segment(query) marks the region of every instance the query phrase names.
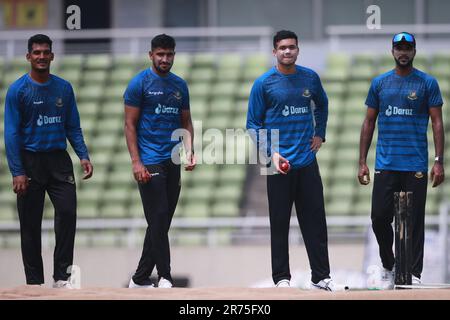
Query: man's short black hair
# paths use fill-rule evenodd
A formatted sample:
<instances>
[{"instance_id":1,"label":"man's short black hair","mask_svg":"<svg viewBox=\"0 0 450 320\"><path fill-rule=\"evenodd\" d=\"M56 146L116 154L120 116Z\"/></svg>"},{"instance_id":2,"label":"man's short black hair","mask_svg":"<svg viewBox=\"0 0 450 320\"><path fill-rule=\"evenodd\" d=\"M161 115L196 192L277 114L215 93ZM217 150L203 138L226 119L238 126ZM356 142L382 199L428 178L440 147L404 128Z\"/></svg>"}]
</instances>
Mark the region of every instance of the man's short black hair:
<instances>
[{"instance_id":1,"label":"man's short black hair","mask_svg":"<svg viewBox=\"0 0 450 320\"><path fill-rule=\"evenodd\" d=\"M280 30L274 35L273 40L273 45L276 50L277 44L278 42L285 39L295 39L297 44L298 44L298 39L297 35L293 32L288 30Z\"/></svg>"},{"instance_id":2,"label":"man's short black hair","mask_svg":"<svg viewBox=\"0 0 450 320\"><path fill-rule=\"evenodd\" d=\"M48 44L51 51L52 49L52 41L47 35L41 34L37 34L29 38L28 43L28 52L31 53L33 44Z\"/></svg>"},{"instance_id":3,"label":"man's short black hair","mask_svg":"<svg viewBox=\"0 0 450 320\"><path fill-rule=\"evenodd\" d=\"M152 51L157 48L170 49L175 49L176 44L174 38L168 35L164 34L161 34L154 37L151 42L151 49Z\"/></svg>"}]
</instances>

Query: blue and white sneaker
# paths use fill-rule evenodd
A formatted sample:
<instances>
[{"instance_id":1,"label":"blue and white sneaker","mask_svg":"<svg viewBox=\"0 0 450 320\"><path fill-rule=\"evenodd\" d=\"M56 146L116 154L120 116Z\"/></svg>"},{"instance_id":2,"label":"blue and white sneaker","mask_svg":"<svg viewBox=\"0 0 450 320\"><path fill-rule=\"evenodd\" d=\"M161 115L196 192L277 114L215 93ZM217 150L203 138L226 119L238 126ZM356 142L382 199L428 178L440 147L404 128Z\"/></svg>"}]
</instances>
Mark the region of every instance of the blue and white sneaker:
<instances>
[{"instance_id":1,"label":"blue and white sneaker","mask_svg":"<svg viewBox=\"0 0 450 320\"><path fill-rule=\"evenodd\" d=\"M281 279L283 280L278 281L276 285L274 285L278 288L289 288L290 286L290 280L286 279Z\"/></svg>"},{"instance_id":2,"label":"blue and white sneaker","mask_svg":"<svg viewBox=\"0 0 450 320\"><path fill-rule=\"evenodd\" d=\"M322 280L317 283L311 282L311 289L319 290L323 290L332 292L345 291L349 289L348 286L337 284L330 278L327 278Z\"/></svg>"},{"instance_id":3,"label":"blue and white sneaker","mask_svg":"<svg viewBox=\"0 0 450 320\"><path fill-rule=\"evenodd\" d=\"M395 284L395 268L394 266L392 270L390 270L383 268L381 274L380 289L383 290L390 290L394 288Z\"/></svg>"},{"instance_id":4,"label":"blue and white sneaker","mask_svg":"<svg viewBox=\"0 0 450 320\"><path fill-rule=\"evenodd\" d=\"M71 281L61 280L57 280L59 281L54 281L52 286L53 288L62 289L74 289L74 288L70 282Z\"/></svg>"},{"instance_id":5,"label":"blue and white sneaker","mask_svg":"<svg viewBox=\"0 0 450 320\"><path fill-rule=\"evenodd\" d=\"M421 285L422 283L421 279L413 275L412 276L412 285Z\"/></svg>"},{"instance_id":6,"label":"blue and white sneaker","mask_svg":"<svg viewBox=\"0 0 450 320\"><path fill-rule=\"evenodd\" d=\"M161 277L158 283L158 288L171 288L173 287L172 283L168 280L162 277Z\"/></svg>"},{"instance_id":7,"label":"blue and white sneaker","mask_svg":"<svg viewBox=\"0 0 450 320\"><path fill-rule=\"evenodd\" d=\"M140 285L135 283L131 277L128 287L129 288L134 288L149 289L154 288L154 285L150 283L151 284Z\"/></svg>"}]
</instances>

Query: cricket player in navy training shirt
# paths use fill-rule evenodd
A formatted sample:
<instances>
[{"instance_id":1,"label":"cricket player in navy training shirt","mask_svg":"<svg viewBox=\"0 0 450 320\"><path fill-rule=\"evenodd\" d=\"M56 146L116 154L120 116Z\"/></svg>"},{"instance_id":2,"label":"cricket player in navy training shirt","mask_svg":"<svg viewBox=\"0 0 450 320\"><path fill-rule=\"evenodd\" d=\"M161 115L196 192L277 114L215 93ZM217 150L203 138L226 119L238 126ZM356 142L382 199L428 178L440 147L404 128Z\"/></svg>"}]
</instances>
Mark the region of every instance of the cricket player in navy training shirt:
<instances>
[{"instance_id":1,"label":"cricket player in navy training shirt","mask_svg":"<svg viewBox=\"0 0 450 320\"><path fill-rule=\"evenodd\" d=\"M366 101L367 111L361 130L358 180L363 186L369 183L369 170L366 163L367 154L371 143L376 121L378 117L378 139L376 149L376 157L371 216L373 229L379 245L379 252L383 267L381 287L385 289L394 288L394 271L395 257L392 249L394 238L392 224L394 213L394 192L405 191L413 192L412 233L412 284L419 284L423 267L424 243L424 226L427 186L428 154L427 131L429 118L431 118L435 149L435 161L430 173L433 188L439 186L444 180L443 156L444 152L444 131L442 117L442 108L443 102L438 84L435 78L412 67L416 51L416 42L413 34L402 32L395 35L392 40L392 52L396 65L394 69L373 79Z\"/></svg>"},{"instance_id":2,"label":"cricket player in navy training shirt","mask_svg":"<svg viewBox=\"0 0 450 320\"><path fill-rule=\"evenodd\" d=\"M13 179L13 189L17 196L17 203L20 225L22 254L27 284L39 285L44 283L43 263L41 253L41 226L46 191L55 209L55 231L56 241L54 255L54 288L71 288L68 269L73 263L74 242L76 227L76 188L71 158L66 150L68 139L79 158L84 172L83 180L92 177L93 170L80 126L80 120L72 87L70 83L50 73L50 65L53 60L52 42L48 36L39 34L28 39L28 52L26 56L31 66L31 71L14 82L8 89L5 106L5 144L8 163Z\"/></svg>"},{"instance_id":3,"label":"cricket player in navy training shirt","mask_svg":"<svg viewBox=\"0 0 450 320\"><path fill-rule=\"evenodd\" d=\"M273 53L277 60L277 65L256 80L250 94L247 119L247 128L260 149L266 152L277 172L267 176L267 186L271 234L272 279L277 287L289 287L291 277L289 263L288 236L292 206L295 202L297 216L304 240L312 272L311 287L330 291L345 290L344 286L338 285L331 279L328 254L327 231L322 183L316 158L316 154L325 140L326 127L328 114L328 100L318 75L312 70L295 64L299 53L298 40L296 34L290 31L282 30L275 35L273 41ZM263 139L261 135L261 129L279 129L279 139L278 143L271 138ZM289 170L282 170L284 165ZM265 141L261 146L260 141ZM314 102L315 108L311 108Z\"/></svg>"},{"instance_id":4,"label":"cricket player in navy training shirt","mask_svg":"<svg viewBox=\"0 0 450 320\"><path fill-rule=\"evenodd\" d=\"M125 112L125 133L128 147L132 162L133 173L139 189L148 226L145 237L142 255L135 273L129 283L129 288L153 288L150 278L155 265L158 273L158 288L171 288L173 284L170 265L170 251L168 234L172 218L176 207L180 192L180 162L174 160L179 154L180 141L172 138L172 133L179 128L185 129L187 134L182 138L188 163L184 168L188 171L192 171L196 165L193 147L193 129L190 110L188 87L184 80L170 72L175 56L175 39L162 33L152 39L149 55L152 62L152 66L136 75L130 82L124 94Z\"/></svg>"}]
</instances>

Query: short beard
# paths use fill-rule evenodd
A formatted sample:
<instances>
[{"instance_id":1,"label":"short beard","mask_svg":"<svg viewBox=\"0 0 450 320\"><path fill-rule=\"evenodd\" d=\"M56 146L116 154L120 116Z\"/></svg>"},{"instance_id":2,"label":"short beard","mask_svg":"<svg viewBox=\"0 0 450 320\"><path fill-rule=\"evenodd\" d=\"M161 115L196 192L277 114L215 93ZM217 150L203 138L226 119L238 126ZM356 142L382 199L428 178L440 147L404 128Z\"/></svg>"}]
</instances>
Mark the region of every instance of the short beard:
<instances>
[{"instance_id":1,"label":"short beard","mask_svg":"<svg viewBox=\"0 0 450 320\"><path fill-rule=\"evenodd\" d=\"M395 62L397 67L402 68L406 68L404 69L411 67L412 67L413 63L413 60L415 59L411 59L406 65L402 65L399 61L398 59L394 58Z\"/></svg>"},{"instance_id":2,"label":"short beard","mask_svg":"<svg viewBox=\"0 0 450 320\"><path fill-rule=\"evenodd\" d=\"M166 70L164 70L158 66L155 65L155 69L160 73L162 74L166 74L170 72L171 68L171 66Z\"/></svg>"}]
</instances>

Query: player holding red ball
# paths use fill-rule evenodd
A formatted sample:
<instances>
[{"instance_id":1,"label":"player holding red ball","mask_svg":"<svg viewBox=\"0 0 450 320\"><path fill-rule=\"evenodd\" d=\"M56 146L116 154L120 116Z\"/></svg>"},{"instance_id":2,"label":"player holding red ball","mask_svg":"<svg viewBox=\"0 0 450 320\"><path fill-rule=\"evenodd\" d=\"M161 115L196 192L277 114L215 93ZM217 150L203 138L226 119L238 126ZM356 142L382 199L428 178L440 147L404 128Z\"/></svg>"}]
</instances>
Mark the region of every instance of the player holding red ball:
<instances>
[{"instance_id":1,"label":"player holding red ball","mask_svg":"<svg viewBox=\"0 0 450 320\"><path fill-rule=\"evenodd\" d=\"M290 278L288 238L292 207L295 202L297 215L307 251L312 272L311 277L311 288L331 291L344 290L343 286L336 285L330 277L327 238L327 231L322 183L316 158L316 154L324 141L328 114L328 100L318 75L312 70L295 64L299 53L297 35L290 31L282 30L275 35L273 41L273 53L277 60L277 65L257 79L254 84L250 95L247 119L247 129L260 148L260 152L266 151L276 169L276 174L267 176L267 186L271 234L272 279L277 287L290 287ZM263 129L279 131L279 144L272 140L266 145L264 139L259 134ZM315 108L311 108L314 102Z\"/></svg>"}]
</instances>

